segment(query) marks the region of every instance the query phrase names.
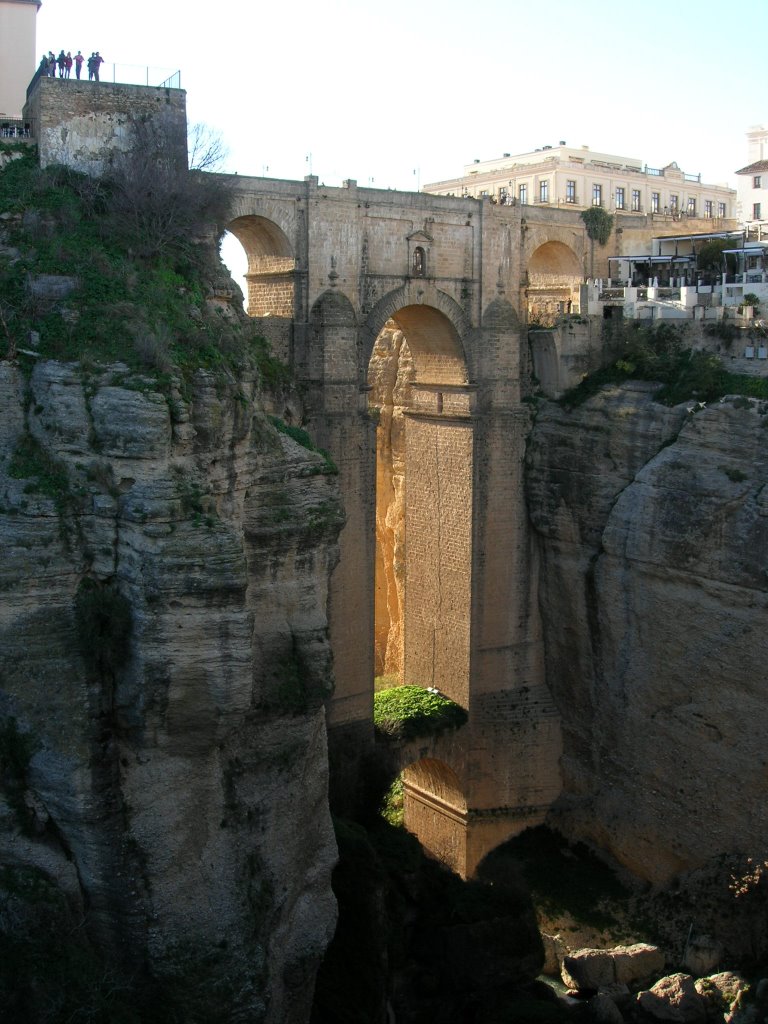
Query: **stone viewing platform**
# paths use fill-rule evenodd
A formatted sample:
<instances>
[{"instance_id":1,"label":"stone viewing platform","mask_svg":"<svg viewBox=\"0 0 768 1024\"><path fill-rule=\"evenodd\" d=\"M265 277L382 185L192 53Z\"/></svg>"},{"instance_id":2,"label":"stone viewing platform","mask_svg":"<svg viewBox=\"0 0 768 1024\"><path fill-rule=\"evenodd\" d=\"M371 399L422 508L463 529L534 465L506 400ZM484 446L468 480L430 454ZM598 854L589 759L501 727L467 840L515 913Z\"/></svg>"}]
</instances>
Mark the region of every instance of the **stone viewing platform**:
<instances>
[{"instance_id":1,"label":"stone viewing platform","mask_svg":"<svg viewBox=\"0 0 768 1024\"><path fill-rule=\"evenodd\" d=\"M150 132L154 145L169 159L186 168L187 162L186 113L186 93L181 88L168 85L143 85L49 78L42 75L31 83L22 121L33 126L32 137L37 141L41 168L57 162L95 176L104 173L121 153L128 153L138 141L137 131Z\"/></svg>"}]
</instances>

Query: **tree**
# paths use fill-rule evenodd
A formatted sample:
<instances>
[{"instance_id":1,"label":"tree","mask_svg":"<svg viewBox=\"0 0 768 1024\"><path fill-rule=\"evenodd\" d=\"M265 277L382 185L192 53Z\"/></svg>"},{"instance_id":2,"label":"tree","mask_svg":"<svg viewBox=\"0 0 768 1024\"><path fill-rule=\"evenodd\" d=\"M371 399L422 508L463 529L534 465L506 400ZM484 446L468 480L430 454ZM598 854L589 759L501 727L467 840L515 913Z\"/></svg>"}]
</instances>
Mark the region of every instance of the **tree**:
<instances>
[{"instance_id":1,"label":"tree","mask_svg":"<svg viewBox=\"0 0 768 1024\"><path fill-rule=\"evenodd\" d=\"M607 245L613 226L613 216L609 214L601 207L591 207L581 213L581 217L585 224L588 237L590 238L590 277L594 277L594 245L596 240L601 247Z\"/></svg>"},{"instance_id":2,"label":"tree","mask_svg":"<svg viewBox=\"0 0 768 1024\"><path fill-rule=\"evenodd\" d=\"M177 158L177 152L155 141L150 125L139 117L131 122L134 144L131 150L117 158L108 177L110 190L107 202L107 217L111 230L133 252L146 259L194 257L201 237L218 238L223 231L228 213L230 198L225 179L199 169L189 170ZM216 158L211 135L206 149L201 132L198 157L210 165Z\"/></svg>"},{"instance_id":3,"label":"tree","mask_svg":"<svg viewBox=\"0 0 768 1024\"><path fill-rule=\"evenodd\" d=\"M228 149L225 144L221 132L203 123L196 123L188 129L188 161L190 170L203 171L221 171L223 165L229 154Z\"/></svg>"},{"instance_id":4,"label":"tree","mask_svg":"<svg viewBox=\"0 0 768 1024\"><path fill-rule=\"evenodd\" d=\"M733 238L716 238L702 244L697 255L697 266L699 270L714 273L722 273L724 260L727 261L728 271L734 272L736 264L735 255L724 256L724 250L736 247L736 243Z\"/></svg>"}]
</instances>

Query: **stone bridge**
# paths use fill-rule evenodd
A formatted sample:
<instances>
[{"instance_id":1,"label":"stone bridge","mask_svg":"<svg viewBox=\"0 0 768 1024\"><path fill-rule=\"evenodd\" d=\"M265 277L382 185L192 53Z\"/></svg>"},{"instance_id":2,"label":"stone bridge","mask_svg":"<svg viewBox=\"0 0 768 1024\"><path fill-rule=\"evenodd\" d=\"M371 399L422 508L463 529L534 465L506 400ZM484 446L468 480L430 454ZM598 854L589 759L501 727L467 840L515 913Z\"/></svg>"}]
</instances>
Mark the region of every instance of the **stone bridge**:
<instances>
[{"instance_id":1,"label":"stone bridge","mask_svg":"<svg viewBox=\"0 0 768 1024\"><path fill-rule=\"evenodd\" d=\"M305 387L306 428L337 462L348 520L340 538L341 558L332 580L329 615L337 688L327 710L334 779L356 772L359 754L371 741L374 674L390 673L403 682L435 687L468 709L469 721L437 754L417 758L406 772L406 821L425 846L467 875L489 849L528 825L539 823L559 791L559 723L545 683L536 597L536 566L528 531L522 478L529 409L521 400L529 370L526 322L532 303L577 303L586 245L578 214L491 205L488 201L359 188L354 180L337 189L323 186L313 176L297 181L227 176L233 194L230 228L248 256L248 310Z\"/></svg>"},{"instance_id":2,"label":"stone bridge","mask_svg":"<svg viewBox=\"0 0 768 1024\"><path fill-rule=\"evenodd\" d=\"M329 189L311 175L302 182L224 175L233 192L230 227L248 253L248 310L304 386L306 426L338 464L347 520L340 539L341 559L331 582L330 623L337 690L327 709L336 807L360 774L361 759L371 752L374 674L391 674L403 682L434 686L468 709L468 721L450 744L406 769L407 819L425 846L468 875L486 851L524 826L541 821L559 790L560 729L545 682L536 596L536 570L523 497L523 457L530 416L522 400L530 363L526 327L529 311L549 313L576 302L585 267L586 233L577 211L492 206L488 201L358 188L354 181ZM119 155L151 139L165 162L186 169L185 93L178 89L103 84L96 90L41 77L30 91L23 117L35 124L40 166L59 162L89 174L101 174ZM554 341L545 338L541 364L552 363Z\"/></svg>"}]
</instances>

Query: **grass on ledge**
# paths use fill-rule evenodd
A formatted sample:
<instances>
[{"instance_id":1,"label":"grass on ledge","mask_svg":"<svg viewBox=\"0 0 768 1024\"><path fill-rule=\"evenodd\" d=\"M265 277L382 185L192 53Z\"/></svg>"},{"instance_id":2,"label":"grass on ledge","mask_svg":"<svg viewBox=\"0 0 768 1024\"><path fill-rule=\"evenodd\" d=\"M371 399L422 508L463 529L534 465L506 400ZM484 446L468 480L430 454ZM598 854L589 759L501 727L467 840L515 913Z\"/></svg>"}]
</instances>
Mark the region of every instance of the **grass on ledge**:
<instances>
[{"instance_id":1,"label":"grass on ledge","mask_svg":"<svg viewBox=\"0 0 768 1024\"><path fill-rule=\"evenodd\" d=\"M380 691L374 694L374 723L377 734L397 739L406 739L439 734L448 729L458 728L467 721L467 712L460 705L436 692L414 685L406 685Z\"/></svg>"}]
</instances>

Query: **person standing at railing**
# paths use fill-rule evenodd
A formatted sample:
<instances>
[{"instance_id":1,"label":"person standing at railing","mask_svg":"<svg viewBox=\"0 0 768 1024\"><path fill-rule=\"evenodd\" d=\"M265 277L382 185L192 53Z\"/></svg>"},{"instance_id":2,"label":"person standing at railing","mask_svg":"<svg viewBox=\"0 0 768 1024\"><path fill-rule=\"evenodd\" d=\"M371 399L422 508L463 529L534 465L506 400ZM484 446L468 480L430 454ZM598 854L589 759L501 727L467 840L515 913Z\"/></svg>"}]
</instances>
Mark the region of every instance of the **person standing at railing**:
<instances>
[{"instance_id":1,"label":"person standing at railing","mask_svg":"<svg viewBox=\"0 0 768 1024\"><path fill-rule=\"evenodd\" d=\"M66 55L65 62L65 73L64 77L69 79L71 75L71 71L73 63L73 59L70 51L68 51Z\"/></svg>"},{"instance_id":2,"label":"person standing at railing","mask_svg":"<svg viewBox=\"0 0 768 1024\"><path fill-rule=\"evenodd\" d=\"M104 61L98 51L92 53L91 57L88 60L88 66L89 80L99 81L99 70L100 66Z\"/></svg>"},{"instance_id":3,"label":"person standing at railing","mask_svg":"<svg viewBox=\"0 0 768 1024\"><path fill-rule=\"evenodd\" d=\"M85 60L80 50L78 50L77 53L73 59L74 61L76 73L76 78L80 81L81 75L82 65Z\"/></svg>"},{"instance_id":4,"label":"person standing at railing","mask_svg":"<svg viewBox=\"0 0 768 1024\"><path fill-rule=\"evenodd\" d=\"M62 48L56 61L59 71L59 78L65 78L66 56Z\"/></svg>"}]
</instances>

